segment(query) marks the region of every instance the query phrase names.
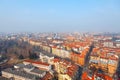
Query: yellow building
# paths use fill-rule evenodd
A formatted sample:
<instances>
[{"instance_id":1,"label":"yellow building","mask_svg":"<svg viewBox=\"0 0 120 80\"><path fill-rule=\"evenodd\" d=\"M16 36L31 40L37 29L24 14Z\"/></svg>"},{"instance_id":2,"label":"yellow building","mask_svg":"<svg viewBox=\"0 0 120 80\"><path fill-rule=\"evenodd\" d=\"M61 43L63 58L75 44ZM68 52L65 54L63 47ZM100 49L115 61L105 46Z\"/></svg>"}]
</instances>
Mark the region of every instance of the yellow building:
<instances>
[{"instance_id":1,"label":"yellow building","mask_svg":"<svg viewBox=\"0 0 120 80\"><path fill-rule=\"evenodd\" d=\"M50 47L46 45L42 45L42 48L43 50L48 52L51 53L51 48Z\"/></svg>"},{"instance_id":2,"label":"yellow building","mask_svg":"<svg viewBox=\"0 0 120 80\"><path fill-rule=\"evenodd\" d=\"M114 74L116 71L118 65L118 61L114 60L109 60L108 63L108 71L110 74Z\"/></svg>"},{"instance_id":3,"label":"yellow building","mask_svg":"<svg viewBox=\"0 0 120 80\"><path fill-rule=\"evenodd\" d=\"M67 74L59 74L58 76L58 80L72 80L72 78Z\"/></svg>"}]
</instances>

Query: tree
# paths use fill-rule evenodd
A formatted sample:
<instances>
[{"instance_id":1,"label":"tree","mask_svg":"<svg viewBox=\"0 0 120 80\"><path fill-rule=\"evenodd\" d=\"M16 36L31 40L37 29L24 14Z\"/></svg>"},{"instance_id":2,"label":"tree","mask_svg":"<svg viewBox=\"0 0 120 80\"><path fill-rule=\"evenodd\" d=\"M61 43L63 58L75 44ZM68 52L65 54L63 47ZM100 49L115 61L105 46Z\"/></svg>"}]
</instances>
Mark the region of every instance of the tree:
<instances>
[{"instance_id":1,"label":"tree","mask_svg":"<svg viewBox=\"0 0 120 80\"><path fill-rule=\"evenodd\" d=\"M19 56L19 59L24 59L24 57L21 53Z\"/></svg>"},{"instance_id":2,"label":"tree","mask_svg":"<svg viewBox=\"0 0 120 80\"><path fill-rule=\"evenodd\" d=\"M7 58L6 54L2 54L2 60L8 59Z\"/></svg>"},{"instance_id":3,"label":"tree","mask_svg":"<svg viewBox=\"0 0 120 80\"><path fill-rule=\"evenodd\" d=\"M58 80L58 73L56 72L52 73L54 74L54 76L52 80Z\"/></svg>"},{"instance_id":4,"label":"tree","mask_svg":"<svg viewBox=\"0 0 120 80\"><path fill-rule=\"evenodd\" d=\"M29 58L32 59L36 59L40 57L35 53L29 53Z\"/></svg>"}]
</instances>

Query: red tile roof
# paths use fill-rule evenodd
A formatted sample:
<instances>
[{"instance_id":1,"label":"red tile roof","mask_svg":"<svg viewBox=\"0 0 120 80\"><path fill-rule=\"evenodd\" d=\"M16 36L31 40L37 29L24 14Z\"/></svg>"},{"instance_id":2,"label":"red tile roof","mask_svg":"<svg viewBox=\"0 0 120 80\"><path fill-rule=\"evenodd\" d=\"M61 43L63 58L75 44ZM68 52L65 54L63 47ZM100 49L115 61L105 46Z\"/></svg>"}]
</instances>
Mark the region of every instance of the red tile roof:
<instances>
[{"instance_id":1,"label":"red tile roof","mask_svg":"<svg viewBox=\"0 0 120 80\"><path fill-rule=\"evenodd\" d=\"M104 74L100 74L96 73L95 75L102 78L106 80L113 80L112 77L109 76Z\"/></svg>"},{"instance_id":2,"label":"red tile roof","mask_svg":"<svg viewBox=\"0 0 120 80\"><path fill-rule=\"evenodd\" d=\"M94 75L97 77L97 76L103 78L105 80L113 80L112 77L111 77L107 75L97 73L93 74L92 77L92 79L89 78L87 72L83 72L82 76L82 80L94 80Z\"/></svg>"},{"instance_id":3,"label":"red tile roof","mask_svg":"<svg viewBox=\"0 0 120 80\"><path fill-rule=\"evenodd\" d=\"M39 64L47 66L49 66L49 64L38 61L30 60L24 60L24 62L27 62L35 64Z\"/></svg>"},{"instance_id":4,"label":"red tile roof","mask_svg":"<svg viewBox=\"0 0 120 80\"><path fill-rule=\"evenodd\" d=\"M60 62L60 59L56 58L54 58L53 61L54 63L59 62Z\"/></svg>"},{"instance_id":5,"label":"red tile roof","mask_svg":"<svg viewBox=\"0 0 120 80\"><path fill-rule=\"evenodd\" d=\"M52 80L53 76L49 73L47 72L45 76L41 79L39 80L50 80L48 79Z\"/></svg>"},{"instance_id":6,"label":"red tile roof","mask_svg":"<svg viewBox=\"0 0 120 80\"><path fill-rule=\"evenodd\" d=\"M109 59L114 60L118 60L119 59L117 55L111 55Z\"/></svg>"}]
</instances>

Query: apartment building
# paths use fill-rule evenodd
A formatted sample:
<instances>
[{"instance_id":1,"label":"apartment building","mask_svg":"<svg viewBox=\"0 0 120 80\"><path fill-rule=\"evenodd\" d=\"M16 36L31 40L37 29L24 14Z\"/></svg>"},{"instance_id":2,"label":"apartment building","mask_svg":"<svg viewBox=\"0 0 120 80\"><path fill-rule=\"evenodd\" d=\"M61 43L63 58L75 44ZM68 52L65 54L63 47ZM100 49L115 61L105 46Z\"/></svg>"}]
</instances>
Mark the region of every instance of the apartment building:
<instances>
[{"instance_id":1,"label":"apartment building","mask_svg":"<svg viewBox=\"0 0 120 80\"><path fill-rule=\"evenodd\" d=\"M53 61L55 68L56 72L57 70L58 75L58 79L61 80L76 80L77 79L79 75L78 76L79 72L78 74L78 69L79 69L77 65L73 64L72 63L65 60L62 60L55 58Z\"/></svg>"},{"instance_id":2,"label":"apartment building","mask_svg":"<svg viewBox=\"0 0 120 80\"><path fill-rule=\"evenodd\" d=\"M65 49L58 48L55 46L53 47L52 48L52 54L53 54L62 58L70 58L70 53L71 55L70 51L64 50Z\"/></svg>"},{"instance_id":3,"label":"apartment building","mask_svg":"<svg viewBox=\"0 0 120 80\"><path fill-rule=\"evenodd\" d=\"M40 52L40 56L39 54L40 59L42 62L51 64L53 63L51 63L54 58L54 55L50 53L44 52L45 53Z\"/></svg>"},{"instance_id":4,"label":"apartment building","mask_svg":"<svg viewBox=\"0 0 120 80\"><path fill-rule=\"evenodd\" d=\"M110 74L113 75L116 73L117 67L119 63L118 64L119 60L117 49L111 48L94 48L90 56L90 60L89 63L92 68L93 66L97 68L97 69L100 68L105 72Z\"/></svg>"}]
</instances>

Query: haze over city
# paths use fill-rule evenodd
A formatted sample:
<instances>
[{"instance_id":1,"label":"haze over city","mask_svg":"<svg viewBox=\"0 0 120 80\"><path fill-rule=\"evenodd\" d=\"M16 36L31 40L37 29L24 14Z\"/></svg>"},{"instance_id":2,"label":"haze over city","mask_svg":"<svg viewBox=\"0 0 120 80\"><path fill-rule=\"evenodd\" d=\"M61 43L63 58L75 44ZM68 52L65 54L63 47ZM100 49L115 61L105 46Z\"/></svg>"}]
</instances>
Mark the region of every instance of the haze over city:
<instances>
[{"instance_id":1,"label":"haze over city","mask_svg":"<svg viewBox=\"0 0 120 80\"><path fill-rule=\"evenodd\" d=\"M0 0L0 32L71 32L75 31L88 32L98 32L96 31L103 32L119 32L120 28L120 0Z\"/></svg>"},{"instance_id":2,"label":"haze over city","mask_svg":"<svg viewBox=\"0 0 120 80\"><path fill-rule=\"evenodd\" d=\"M120 0L0 0L0 80L120 80Z\"/></svg>"}]
</instances>

